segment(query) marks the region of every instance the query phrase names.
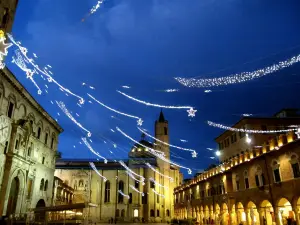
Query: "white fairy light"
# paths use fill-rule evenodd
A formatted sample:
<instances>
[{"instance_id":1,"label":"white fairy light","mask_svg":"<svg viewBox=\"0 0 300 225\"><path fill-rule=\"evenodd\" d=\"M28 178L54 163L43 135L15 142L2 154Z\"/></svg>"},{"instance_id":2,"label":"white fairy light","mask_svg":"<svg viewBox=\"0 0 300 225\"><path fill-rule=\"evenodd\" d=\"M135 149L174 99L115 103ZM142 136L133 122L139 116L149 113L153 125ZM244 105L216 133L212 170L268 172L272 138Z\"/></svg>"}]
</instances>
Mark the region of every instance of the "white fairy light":
<instances>
[{"instance_id":1,"label":"white fairy light","mask_svg":"<svg viewBox=\"0 0 300 225\"><path fill-rule=\"evenodd\" d=\"M95 98L92 95L88 94L87 94L89 97L102 106L108 109L109 110L124 116L132 118L137 119L137 121L138 125L142 124L143 120L142 122L142 119L136 116L124 113L114 109L106 105Z\"/></svg>"},{"instance_id":2,"label":"white fairy light","mask_svg":"<svg viewBox=\"0 0 300 225\"><path fill-rule=\"evenodd\" d=\"M300 138L300 128L296 129L297 131L294 133L296 134L298 139Z\"/></svg>"},{"instance_id":3,"label":"white fairy light","mask_svg":"<svg viewBox=\"0 0 300 225\"><path fill-rule=\"evenodd\" d=\"M105 164L108 162L106 158L102 156L92 148L92 146L90 145L85 137L84 138L82 137L81 139L83 142L91 152L100 158L101 158L103 159Z\"/></svg>"},{"instance_id":4,"label":"white fairy light","mask_svg":"<svg viewBox=\"0 0 300 225\"><path fill-rule=\"evenodd\" d=\"M296 63L300 62L300 54L298 55L293 57L286 60L270 66L250 72L244 72L224 77L214 78L203 79L187 78L179 77L175 77L175 81L176 80L183 85L189 87L199 87L197 88L208 87L226 85L246 82L266 75L271 74L284 68L289 67Z\"/></svg>"},{"instance_id":5,"label":"white fairy light","mask_svg":"<svg viewBox=\"0 0 300 225\"><path fill-rule=\"evenodd\" d=\"M123 196L129 199L130 199L130 196L125 194L120 190L118 190L118 194L119 193Z\"/></svg>"},{"instance_id":6,"label":"white fairy light","mask_svg":"<svg viewBox=\"0 0 300 225\"><path fill-rule=\"evenodd\" d=\"M79 117L79 114L77 112L76 115L77 116Z\"/></svg>"},{"instance_id":7,"label":"white fairy light","mask_svg":"<svg viewBox=\"0 0 300 225\"><path fill-rule=\"evenodd\" d=\"M114 133L116 132L112 129L109 129Z\"/></svg>"},{"instance_id":8,"label":"white fairy light","mask_svg":"<svg viewBox=\"0 0 300 225\"><path fill-rule=\"evenodd\" d=\"M253 115L251 114L242 114L242 116L247 117L249 117Z\"/></svg>"},{"instance_id":9,"label":"white fairy light","mask_svg":"<svg viewBox=\"0 0 300 225\"><path fill-rule=\"evenodd\" d=\"M156 190L152 188L152 191L157 195L163 198L164 198L166 197L162 194L159 194Z\"/></svg>"},{"instance_id":10,"label":"white fairy light","mask_svg":"<svg viewBox=\"0 0 300 225\"><path fill-rule=\"evenodd\" d=\"M235 132L253 133L258 133L262 134L267 133L281 133L293 131L297 130L295 129L290 129L274 130L251 130L247 129L235 128L216 123L211 121L207 121L208 125L219 128L226 130L229 130Z\"/></svg>"},{"instance_id":11,"label":"white fairy light","mask_svg":"<svg viewBox=\"0 0 300 225\"><path fill-rule=\"evenodd\" d=\"M168 190L169 188L168 187L161 184L157 182L156 182L154 178L150 177L149 180L151 181L156 185L160 187L164 188Z\"/></svg>"},{"instance_id":12,"label":"white fairy light","mask_svg":"<svg viewBox=\"0 0 300 225\"><path fill-rule=\"evenodd\" d=\"M133 185L130 185L129 184L130 188L139 193L143 196L144 196L144 193L135 188Z\"/></svg>"},{"instance_id":13,"label":"white fairy light","mask_svg":"<svg viewBox=\"0 0 300 225\"><path fill-rule=\"evenodd\" d=\"M192 157L195 158L196 158L198 153L195 151L192 152Z\"/></svg>"},{"instance_id":14,"label":"white fairy light","mask_svg":"<svg viewBox=\"0 0 300 225\"><path fill-rule=\"evenodd\" d=\"M99 9L101 5L104 1L105 0L98 0L96 5L94 5L90 11L90 14L93 14L94 13Z\"/></svg>"},{"instance_id":15,"label":"white fairy light","mask_svg":"<svg viewBox=\"0 0 300 225\"><path fill-rule=\"evenodd\" d=\"M165 89L167 90L163 90L163 91L168 93L177 92L180 90L178 89Z\"/></svg>"},{"instance_id":16,"label":"white fairy light","mask_svg":"<svg viewBox=\"0 0 300 225\"><path fill-rule=\"evenodd\" d=\"M145 185L145 182L142 180L137 179L132 173L127 170L126 171L126 172L128 175L129 176L134 180L140 183L142 183L142 185Z\"/></svg>"},{"instance_id":17,"label":"white fairy light","mask_svg":"<svg viewBox=\"0 0 300 225\"><path fill-rule=\"evenodd\" d=\"M211 93L213 91L211 90L206 90L203 92L207 93Z\"/></svg>"},{"instance_id":18,"label":"white fairy light","mask_svg":"<svg viewBox=\"0 0 300 225\"><path fill-rule=\"evenodd\" d=\"M90 165L93 170L102 178L103 178L104 182L108 181L107 180L107 178L101 174L99 172L93 162L89 162Z\"/></svg>"},{"instance_id":19,"label":"white fairy light","mask_svg":"<svg viewBox=\"0 0 300 225\"><path fill-rule=\"evenodd\" d=\"M246 135L246 142L250 144L252 140L251 139L247 133Z\"/></svg>"},{"instance_id":20,"label":"white fairy light","mask_svg":"<svg viewBox=\"0 0 300 225\"><path fill-rule=\"evenodd\" d=\"M175 179L171 177L164 174L163 174L157 170L149 163L145 163L145 165L146 165L153 171L160 175L169 179L170 179L171 182L175 181L173 180Z\"/></svg>"},{"instance_id":21,"label":"white fairy light","mask_svg":"<svg viewBox=\"0 0 300 225\"><path fill-rule=\"evenodd\" d=\"M117 132L118 131L124 136L130 140L143 147L149 150L150 153L166 162L181 168L188 170L188 174L191 174L192 172L193 171L189 168L183 166L171 161L163 156L162 154L157 153L157 151L144 145L137 141L132 138L121 130L120 128L116 127Z\"/></svg>"},{"instance_id":22,"label":"white fairy light","mask_svg":"<svg viewBox=\"0 0 300 225\"><path fill-rule=\"evenodd\" d=\"M14 44L10 43L5 43L6 38L5 37L1 37L3 38L0 38L0 56L1 62L6 55L7 57L8 52L8 48L9 48Z\"/></svg>"},{"instance_id":23,"label":"white fairy light","mask_svg":"<svg viewBox=\"0 0 300 225\"><path fill-rule=\"evenodd\" d=\"M128 171L136 176L141 178L142 182L143 181L146 179L144 177L136 173L132 170L121 160L118 162Z\"/></svg>"},{"instance_id":24,"label":"white fairy light","mask_svg":"<svg viewBox=\"0 0 300 225\"><path fill-rule=\"evenodd\" d=\"M132 100L145 105L155 107L171 109L187 109L191 110L195 113L197 110L193 110L193 107L189 106L170 106L155 104L151 103L141 100L137 99L122 92L117 90L117 92L126 97ZM190 112L188 112L189 114L190 117Z\"/></svg>"},{"instance_id":25,"label":"white fairy light","mask_svg":"<svg viewBox=\"0 0 300 225\"><path fill-rule=\"evenodd\" d=\"M72 115L68 110L63 102L59 102L55 101L59 108L64 112L66 116L70 118L75 124L83 130L87 132L87 136L90 137L91 137L91 132L82 126Z\"/></svg>"},{"instance_id":26,"label":"white fairy light","mask_svg":"<svg viewBox=\"0 0 300 225\"><path fill-rule=\"evenodd\" d=\"M95 89L95 87L91 86L88 87L93 90Z\"/></svg>"},{"instance_id":27,"label":"white fairy light","mask_svg":"<svg viewBox=\"0 0 300 225\"><path fill-rule=\"evenodd\" d=\"M206 149L210 151L214 150L215 149L209 148Z\"/></svg>"},{"instance_id":28,"label":"white fairy light","mask_svg":"<svg viewBox=\"0 0 300 225\"><path fill-rule=\"evenodd\" d=\"M185 148L173 145L160 140L161 139L158 139L151 135L147 133L145 129L140 129L142 128L137 127L139 130L140 131L147 136L155 140L156 141L168 146L182 150L186 151L190 151L194 153L196 151L193 149Z\"/></svg>"},{"instance_id":29,"label":"white fairy light","mask_svg":"<svg viewBox=\"0 0 300 225\"><path fill-rule=\"evenodd\" d=\"M126 86L122 86L122 88L129 89L132 87Z\"/></svg>"},{"instance_id":30,"label":"white fairy light","mask_svg":"<svg viewBox=\"0 0 300 225\"><path fill-rule=\"evenodd\" d=\"M11 34L7 34L8 37L13 44L16 45L21 52L24 57L28 62L30 64L35 68L35 73L40 73L40 75L45 75L47 78L48 82L54 83L62 90L75 97L79 99L79 103L82 104L84 103L84 99L80 96L72 92L68 89L64 87L59 83L45 70L41 70L38 65L33 62L35 61L31 58L28 58L27 53L28 51L26 47L21 46L20 42L16 42ZM48 67L52 68L49 64Z\"/></svg>"},{"instance_id":31,"label":"white fairy light","mask_svg":"<svg viewBox=\"0 0 300 225\"><path fill-rule=\"evenodd\" d=\"M36 54L34 52L33 55L35 58L38 58Z\"/></svg>"},{"instance_id":32,"label":"white fairy light","mask_svg":"<svg viewBox=\"0 0 300 225\"><path fill-rule=\"evenodd\" d=\"M195 113L198 111L193 109L193 108L189 108L191 109L187 110L188 114L188 117L195 117Z\"/></svg>"},{"instance_id":33,"label":"white fairy light","mask_svg":"<svg viewBox=\"0 0 300 225\"><path fill-rule=\"evenodd\" d=\"M185 143L189 142L187 140L181 139L180 140L181 142Z\"/></svg>"}]
</instances>

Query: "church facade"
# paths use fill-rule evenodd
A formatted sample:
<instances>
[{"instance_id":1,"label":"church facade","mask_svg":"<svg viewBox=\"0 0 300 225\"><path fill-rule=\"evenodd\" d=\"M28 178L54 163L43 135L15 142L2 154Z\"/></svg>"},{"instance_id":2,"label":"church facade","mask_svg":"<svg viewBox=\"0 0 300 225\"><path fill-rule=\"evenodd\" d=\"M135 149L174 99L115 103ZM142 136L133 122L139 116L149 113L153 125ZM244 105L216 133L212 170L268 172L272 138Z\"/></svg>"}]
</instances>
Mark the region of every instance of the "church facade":
<instances>
[{"instance_id":1,"label":"church facade","mask_svg":"<svg viewBox=\"0 0 300 225\"><path fill-rule=\"evenodd\" d=\"M90 167L89 161L61 160L57 161L55 175L57 177L72 188L72 192L55 193L54 196L60 199L67 199L73 203L87 202L92 203L96 206L89 209L88 215L89 219L96 222L103 221L108 221L115 218L119 221L144 221L153 222L170 221L174 216L174 202L173 191L175 187L181 184L182 175L177 168L155 157L149 153L148 148L152 148L163 152L166 158L170 159L170 151L168 146L159 142L151 143L143 139L140 142L132 147L129 153L129 159L124 162L126 166L135 173L134 176L137 180L133 179L119 162L110 162L106 163L98 161L94 162L97 172ZM168 122L161 111L159 118L155 123L155 137L160 140L169 143ZM139 181L139 176L143 176L145 179L144 183ZM151 169L146 163L150 163ZM60 201L53 201L58 204ZM106 182L103 177L107 178Z\"/></svg>"}]
</instances>

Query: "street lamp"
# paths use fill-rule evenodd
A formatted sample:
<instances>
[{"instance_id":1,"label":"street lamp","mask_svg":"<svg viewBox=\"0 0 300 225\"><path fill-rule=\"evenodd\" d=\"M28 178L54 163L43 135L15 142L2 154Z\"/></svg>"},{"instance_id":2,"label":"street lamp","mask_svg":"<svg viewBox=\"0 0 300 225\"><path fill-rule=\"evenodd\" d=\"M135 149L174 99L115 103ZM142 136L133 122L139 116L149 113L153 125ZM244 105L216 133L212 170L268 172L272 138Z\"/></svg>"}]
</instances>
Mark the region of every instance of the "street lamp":
<instances>
[{"instance_id":1,"label":"street lamp","mask_svg":"<svg viewBox=\"0 0 300 225\"><path fill-rule=\"evenodd\" d=\"M217 155L218 157L222 154L221 153L220 151L216 151L215 155L216 153L216 157Z\"/></svg>"}]
</instances>

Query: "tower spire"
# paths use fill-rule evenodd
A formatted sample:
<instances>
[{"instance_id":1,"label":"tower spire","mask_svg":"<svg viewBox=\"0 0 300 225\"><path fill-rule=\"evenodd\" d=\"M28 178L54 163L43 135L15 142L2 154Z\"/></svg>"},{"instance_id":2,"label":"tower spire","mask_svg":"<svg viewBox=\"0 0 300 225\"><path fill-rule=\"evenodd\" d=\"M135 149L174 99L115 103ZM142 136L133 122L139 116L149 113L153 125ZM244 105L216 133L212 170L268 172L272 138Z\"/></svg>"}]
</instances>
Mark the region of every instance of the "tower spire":
<instances>
[{"instance_id":1,"label":"tower spire","mask_svg":"<svg viewBox=\"0 0 300 225\"><path fill-rule=\"evenodd\" d=\"M165 119L161 108L160 117L159 115L159 120L157 121L161 122L165 122Z\"/></svg>"}]
</instances>

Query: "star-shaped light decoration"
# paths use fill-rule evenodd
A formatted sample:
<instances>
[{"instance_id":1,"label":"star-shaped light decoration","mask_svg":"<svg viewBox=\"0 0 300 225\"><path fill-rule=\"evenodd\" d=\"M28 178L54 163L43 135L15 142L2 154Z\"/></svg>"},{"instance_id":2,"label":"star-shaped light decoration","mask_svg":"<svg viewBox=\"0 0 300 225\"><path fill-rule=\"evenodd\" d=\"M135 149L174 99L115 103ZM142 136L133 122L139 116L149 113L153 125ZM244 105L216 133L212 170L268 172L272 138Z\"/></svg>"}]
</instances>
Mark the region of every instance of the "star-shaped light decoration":
<instances>
[{"instance_id":1,"label":"star-shaped light decoration","mask_svg":"<svg viewBox=\"0 0 300 225\"><path fill-rule=\"evenodd\" d=\"M195 158L197 157L197 152L195 151L192 152L192 157Z\"/></svg>"},{"instance_id":2,"label":"star-shaped light decoration","mask_svg":"<svg viewBox=\"0 0 300 225\"><path fill-rule=\"evenodd\" d=\"M191 109L187 110L188 114L188 117L195 117L195 113L198 111L193 109L193 108L189 108Z\"/></svg>"},{"instance_id":3,"label":"star-shaped light decoration","mask_svg":"<svg viewBox=\"0 0 300 225\"><path fill-rule=\"evenodd\" d=\"M91 137L92 134L89 132L87 134L88 137Z\"/></svg>"},{"instance_id":4,"label":"star-shaped light decoration","mask_svg":"<svg viewBox=\"0 0 300 225\"><path fill-rule=\"evenodd\" d=\"M0 57L1 61L4 59L2 58L8 54L8 50L6 50L14 44L8 43L3 42L5 41L5 37L1 37L3 38L0 38ZM0 66L3 67L3 65Z\"/></svg>"},{"instance_id":5,"label":"star-shaped light decoration","mask_svg":"<svg viewBox=\"0 0 300 225\"><path fill-rule=\"evenodd\" d=\"M139 126L142 126L143 122L143 121L140 117L137 122L138 127Z\"/></svg>"},{"instance_id":6,"label":"star-shaped light decoration","mask_svg":"<svg viewBox=\"0 0 300 225\"><path fill-rule=\"evenodd\" d=\"M297 132L294 133L296 134L298 139L300 138L300 128L298 128Z\"/></svg>"},{"instance_id":7,"label":"star-shaped light decoration","mask_svg":"<svg viewBox=\"0 0 300 225\"><path fill-rule=\"evenodd\" d=\"M84 99L82 98L79 99L79 104L82 104L80 105L84 104Z\"/></svg>"},{"instance_id":8,"label":"star-shaped light decoration","mask_svg":"<svg viewBox=\"0 0 300 225\"><path fill-rule=\"evenodd\" d=\"M188 169L188 174L192 174L192 170L190 169Z\"/></svg>"},{"instance_id":9,"label":"star-shaped light decoration","mask_svg":"<svg viewBox=\"0 0 300 225\"><path fill-rule=\"evenodd\" d=\"M37 93L39 94L37 95L40 95L42 94L42 91L40 90L39 89Z\"/></svg>"},{"instance_id":10,"label":"star-shaped light decoration","mask_svg":"<svg viewBox=\"0 0 300 225\"><path fill-rule=\"evenodd\" d=\"M29 69L26 71L26 77L27 79L31 79L32 78L34 73L36 72L34 71L33 71Z\"/></svg>"}]
</instances>

